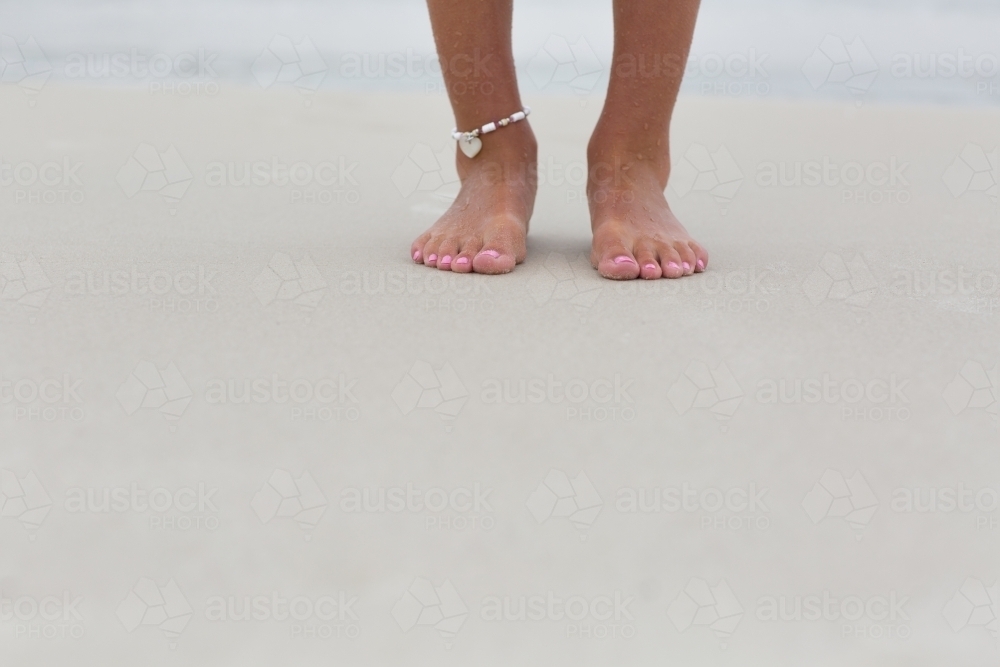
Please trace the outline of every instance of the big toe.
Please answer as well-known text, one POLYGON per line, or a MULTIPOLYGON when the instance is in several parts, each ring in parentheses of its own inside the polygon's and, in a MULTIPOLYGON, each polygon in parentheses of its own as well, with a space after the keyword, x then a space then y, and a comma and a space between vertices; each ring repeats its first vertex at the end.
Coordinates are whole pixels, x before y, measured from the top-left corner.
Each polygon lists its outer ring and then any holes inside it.
POLYGON ((597 266, 598 271, 603 277, 618 280, 628 280, 637 278, 640 273, 640 267, 631 253, 622 246, 618 246, 607 250, 602 254, 597 266))
POLYGON ((492 248, 487 248, 482 250, 474 256, 472 262, 473 270, 478 273, 489 274, 497 274, 508 273, 512 271, 516 264, 516 259, 514 255, 508 251, 492 248))

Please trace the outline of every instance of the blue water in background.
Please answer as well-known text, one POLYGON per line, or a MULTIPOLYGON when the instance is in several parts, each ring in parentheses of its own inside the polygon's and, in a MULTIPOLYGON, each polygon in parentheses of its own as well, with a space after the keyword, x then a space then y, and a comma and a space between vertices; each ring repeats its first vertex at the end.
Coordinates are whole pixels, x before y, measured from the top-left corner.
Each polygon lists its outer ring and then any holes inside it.
MULTIPOLYGON (((0 2, 0 33, 20 44, 32 37, 51 68, 51 80, 85 85, 145 86, 184 81, 215 85, 271 85, 254 74, 254 64, 278 34, 301 46, 306 38, 322 62, 322 75, 311 79, 314 89, 393 90, 442 94, 443 84, 435 66, 434 46, 423 0, 336 0, 280 2, 257 0, 37 0, 14 2, 0 2), (173 60, 184 54, 201 55, 209 66, 192 78, 169 71, 163 77, 136 74, 98 76, 76 72, 68 65, 122 53, 173 60)), ((683 90, 694 94, 735 97, 842 99, 869 102, 1000 106, 1000 0, 878 0, 829 2, 816 0, 704 0, 683 90), (830 76, 830 53, 849 47, 851 59, 830 76), (844 71, 860 70, 859 77, 845 84, 844 71)), ((521 0, 515 2, 514 50, 524 97, 535 93, 600 96, 606 87, 612 47, 611 0, 521 0)))

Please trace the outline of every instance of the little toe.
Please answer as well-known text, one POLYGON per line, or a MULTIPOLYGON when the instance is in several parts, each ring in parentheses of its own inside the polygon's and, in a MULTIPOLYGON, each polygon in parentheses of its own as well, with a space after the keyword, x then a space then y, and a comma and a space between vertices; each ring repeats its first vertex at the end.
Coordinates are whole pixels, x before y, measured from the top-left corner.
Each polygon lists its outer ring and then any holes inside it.
POLYGON ((417 263, 423 263, 424 253, 424 248, 431 235, 426 233, 416 239, 411 245, 410 255, 413 261, 417 263))
POLYGON ((707 268, 708 260, 708 253, 696 241, 689 241, 689 247, 695 255, 695 272, 702 272, 707 268))

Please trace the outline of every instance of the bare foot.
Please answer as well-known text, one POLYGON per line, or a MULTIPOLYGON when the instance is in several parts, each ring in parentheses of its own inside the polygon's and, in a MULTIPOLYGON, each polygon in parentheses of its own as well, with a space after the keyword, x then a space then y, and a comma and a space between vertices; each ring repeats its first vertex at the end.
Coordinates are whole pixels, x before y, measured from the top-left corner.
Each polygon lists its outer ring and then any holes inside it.
POLYGON ((509 126, 485 137, 481 151, 474 159, 457 152, 457 165, 462 187, 455 201, 440 219, 413 242, 410 255, 415 262, 440 269, 462 273, 473 272, 487 274, 508 273, 526 257, 526 236, 536 194, 536 169, 537 151, 534 137, 526 121, 509 126))
POLYGON ((590 173, 587 191, 593 232, 591 263, 603 277, 619 280, 636 279, 677 278, 706 270, 709 255, 688 233, 669 208, 663 193, 666 185, 664 170, 653 165, 649 156, 619 156, 599 149, 590 151, 590 173))

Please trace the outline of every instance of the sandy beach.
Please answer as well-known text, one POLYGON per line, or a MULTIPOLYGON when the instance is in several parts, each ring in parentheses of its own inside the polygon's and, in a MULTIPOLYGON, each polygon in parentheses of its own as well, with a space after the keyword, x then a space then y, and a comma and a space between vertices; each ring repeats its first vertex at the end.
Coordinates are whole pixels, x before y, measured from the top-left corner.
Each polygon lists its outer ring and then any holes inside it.
POLYGON ((448 103, 442 94, 267 91, 221 83, 213 91, 110 89, 51 84, 34 95, 17 86, 0 87, 4 130, 0 150, 0 441, 0 650, 12 664, 711 665, 996 665, 1000 529, 998 448, 1000 273, 996 110, 682 96, 674 121, 671 206, 712 255, 708 272, 677 281, 609 283, 590 267, 584 147, 601 107, 595 97, 540 95, 528 100, 540 146, 540 189, 525 263, 506 276, 447 275, 409 262, 409 243, 445 209, 456 188, 448 103))

